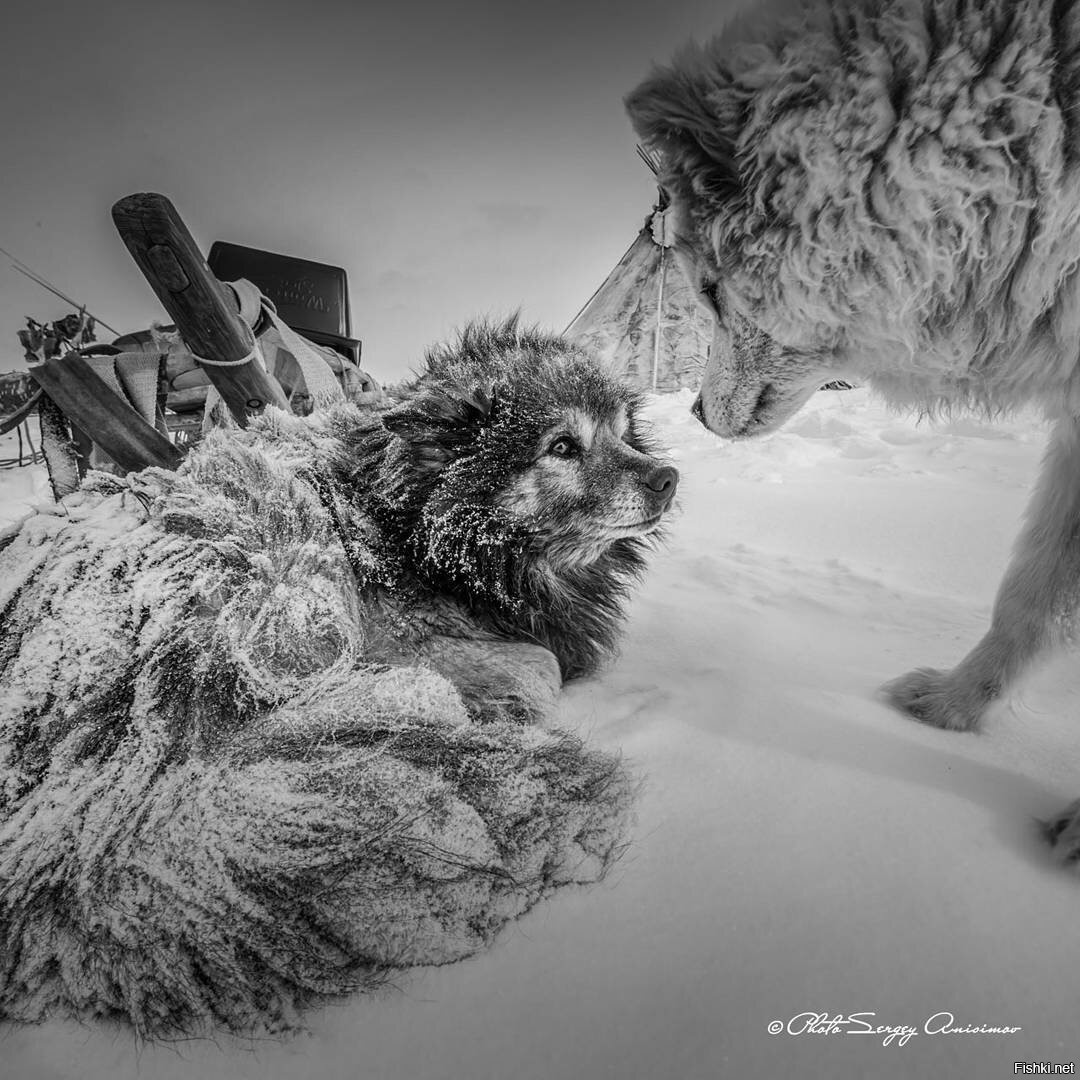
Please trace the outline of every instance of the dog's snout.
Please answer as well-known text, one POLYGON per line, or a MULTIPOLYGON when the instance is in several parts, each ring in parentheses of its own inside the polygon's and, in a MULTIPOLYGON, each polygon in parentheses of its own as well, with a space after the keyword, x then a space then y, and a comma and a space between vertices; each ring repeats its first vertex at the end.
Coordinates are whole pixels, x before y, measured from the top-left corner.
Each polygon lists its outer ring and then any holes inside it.
POLYGON ((703 413, 702 399, 699 392, 693 403, 690 410, 692 414, 700 423, 705 424, 704 411, 703 413))
POLYGON ((668 466, 662 466, 651 471, 646 478, 647 485, 656 498, 661 509, 666 509, 675 495, 679 477, 678 471, 674 467, 668 466))

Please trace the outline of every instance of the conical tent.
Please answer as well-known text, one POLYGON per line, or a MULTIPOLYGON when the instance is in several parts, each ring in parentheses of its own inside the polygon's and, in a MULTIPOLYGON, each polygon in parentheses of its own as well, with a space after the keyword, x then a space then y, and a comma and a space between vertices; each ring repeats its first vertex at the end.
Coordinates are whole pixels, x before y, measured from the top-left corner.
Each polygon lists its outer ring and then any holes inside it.
POLYGON ((688 280, 673 252, 666 222, 666 200, 661 192, 660 200, 629 249, 565 331, 568 338, 591 349, 604 364, 633 386, 654 390, 697 389, 713 335, 712 315, 698 302, 696 285, 688 280))

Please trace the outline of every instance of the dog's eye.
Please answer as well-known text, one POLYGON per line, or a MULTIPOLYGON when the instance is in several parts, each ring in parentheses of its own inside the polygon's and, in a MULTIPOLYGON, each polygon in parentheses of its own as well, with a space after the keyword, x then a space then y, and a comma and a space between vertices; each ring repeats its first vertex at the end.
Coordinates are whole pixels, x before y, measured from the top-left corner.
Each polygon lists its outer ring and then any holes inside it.
POLYGON ((580 451, 580 446, 572 439, 565 436, 561 436, 553 441, 548 448, 548 453, 554 456, 568 458, 577 456, 580 451))

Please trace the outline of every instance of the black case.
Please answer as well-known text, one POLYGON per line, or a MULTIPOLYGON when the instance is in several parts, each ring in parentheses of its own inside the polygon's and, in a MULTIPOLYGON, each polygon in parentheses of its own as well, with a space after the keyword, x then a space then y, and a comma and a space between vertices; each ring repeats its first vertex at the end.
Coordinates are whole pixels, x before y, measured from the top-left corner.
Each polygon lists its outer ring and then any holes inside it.
POLYGON ((351 318, 346 270, 341 268, 216 240, 209 253, 208 264, 217 279, 227 282, 245 278, 257 286, 274 304, 278 314, 287 325, 313 342, 333 348, 358 365, 360 360, 361 341, 351 336, 351 318))

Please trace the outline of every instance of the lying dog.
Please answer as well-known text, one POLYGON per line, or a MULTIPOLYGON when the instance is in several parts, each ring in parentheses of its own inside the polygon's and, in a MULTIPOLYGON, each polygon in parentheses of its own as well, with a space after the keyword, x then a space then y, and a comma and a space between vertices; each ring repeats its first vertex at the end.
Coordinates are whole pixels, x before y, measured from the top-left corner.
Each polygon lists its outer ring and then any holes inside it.
POLYGON ((304 420, 272 410, 247 432, 213 433, 175 473, 150 469, 122 480, 100 474, 60 509, 31 518, 0 554, 0 1006, 8 1017, 36 1020, 54 1011, 123 1016, 143 1032, 290 1027, 298 1008, 319 997, 369 985, 389 966, 451 961, 478 949, 505 923, 559 883, 597 880, 619 848, 633 788, 618 761, 564 734, 522 724, 546 720, 562 679, 591 671, 614 647, 626 594, 676 490, 677 473, 657 458, 638 415, 639 399, 565 342, 510 323, 470 326, 456 343, 432 352, 426 370, 385 414, 344 405, 304 420))
MULTIPOLYGON (((982 641, 951 671, 920 669, 891 682, 885 691, 896 706, 923 722, 956 730, 976 729, 986 709, 1046 647, 1074 638, 1080 609, 1080 74, 1080 5, 1072 0, 806 0, 759 7, 706 47, 689 49, 630 93, 626 104, 640 137, 664 156, 662 181, 671 198, 682 252, 717 318, 715 339, 695 412, 707 427, 728 438, 758 435, 780 426, 826 381, 842 377, 873 386, 891 402, 930 413, 968 406, 993 414, 1034 401, 1055 421, 1047 456, 1014 557, 999 590, 990 627, 982 641)), ((1079 801, 1052 823, 1051 836, 1062 859, 1080 860, 1079 801)))

